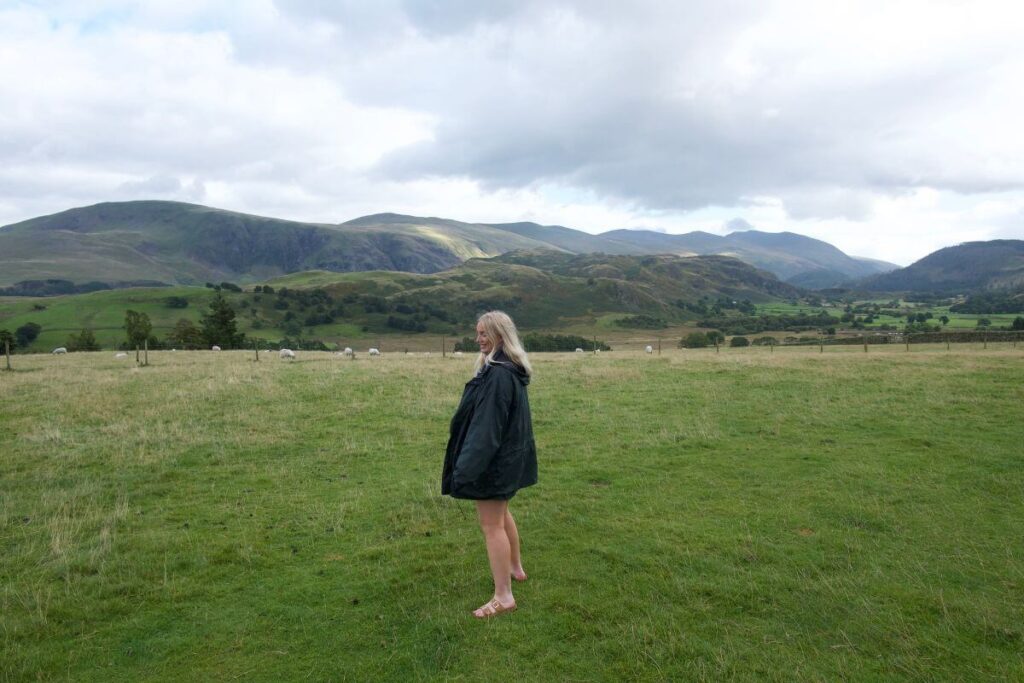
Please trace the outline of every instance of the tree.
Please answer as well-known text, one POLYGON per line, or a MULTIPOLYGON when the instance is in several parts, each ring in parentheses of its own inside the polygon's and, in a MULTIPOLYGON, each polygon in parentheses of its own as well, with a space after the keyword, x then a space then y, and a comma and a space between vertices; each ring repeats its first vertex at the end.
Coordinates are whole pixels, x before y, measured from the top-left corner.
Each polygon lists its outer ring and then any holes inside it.
POLYGON ((147 313, 127 310, 125 318, 124 328, 126 332, 128 347, 134 348, 143 346, 152 331, 152 325, 147 313))
POLYGON ((980 318, 977 320, 976 327, 982 328, 991 326, 991 320, 987 318, 980 318))
POLYGON ((742 336, 733 336, 730 341, 730 347, 745 347, 750 345, 749 341, 746 337, 742 336))
POLYGON ((16 341, 14 336, 9 330, 5 329, 0 329, 0 348, 3 348, 5 341, 9 344, 10 348, 12 349, 16 347, 16 341))
POLYGON ((717 330, 711 330, 706 333, 706 336, 709 344, 721 344, 725 342, 725 335, 721 331, 717 330))
POLYGON ((205 341, 201 330, 188 319, 179 319, 167 337, 167 342, 175 348, 192 349, 205 348, 205 341))
POLYGON ((679 346, 683 348, 703 348, 708 346, 709 344, 708 338, 706 334, 699 332, 692 332, 679 341, 679 346))
POLYGON ((940 321, 943 326, 947 325, 950 321, 950 319, 947 315, 942 315, 939 319, 940 321))
POLYGON ((35 323, 30 322, 15 329, 15 336, 18 347, 27 347, 38 337, 43 327, 35 323))
POLYGON ((101 348, 94 335, 92 329, 84 329, 77 335, 69 335, 67 342, 65 346, 70 352, 81 351, 99 351, 101 348))
POLYGON ((190 304, 186 298, 178 296, 171 296, 166 299, 165 303, 168 308, 185 308, 190 304))
POLYGON ((238 333, 235 320, 235 311, 218 290, 210 304, 209 309, 201 318, 202 335, 207 346, 217 345, 223 348, 241 348, 244 344, 244 334, 238 333))
MULTIPOLYGON (((1011 330, 1024 330, 1024 317, 1018 316, 1013 320, 1011 330)), ((0 331, 0 334, 2 334, 2 331, 0 331)), ((0 343, 2 343, 2 340, 0 340, 0 343)))

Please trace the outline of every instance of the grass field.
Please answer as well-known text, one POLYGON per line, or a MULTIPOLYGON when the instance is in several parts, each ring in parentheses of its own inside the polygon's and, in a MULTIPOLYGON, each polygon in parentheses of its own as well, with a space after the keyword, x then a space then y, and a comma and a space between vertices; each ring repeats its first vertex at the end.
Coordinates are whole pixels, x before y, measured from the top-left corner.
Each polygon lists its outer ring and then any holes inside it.
POLYGON ((381 680, 1024 680, 1024 454, 1024 349, 966 346, 904 348, 793 348, 589 354, 537 354, 531 395, 541 468, 539 485, 513 499, 530 580, 515 587, 520 611, 490 622, 476 622, 468 613, 491 595, 485 553, 471 505, 439 496, 439 472, 451 413, 471 370, 471 359, 396 355, 352 360, 301 352, 296 363, 239 352, 150 353, 150 368, 115 360, 112 353, 16 356, 15 371, 0 374, 0 681, 381 680))

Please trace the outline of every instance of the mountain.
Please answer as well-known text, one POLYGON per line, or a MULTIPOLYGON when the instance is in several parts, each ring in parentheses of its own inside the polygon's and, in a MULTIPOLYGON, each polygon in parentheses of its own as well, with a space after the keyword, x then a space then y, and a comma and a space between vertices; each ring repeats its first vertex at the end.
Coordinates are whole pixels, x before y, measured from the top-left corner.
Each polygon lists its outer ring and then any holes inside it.
POLYGON ((859 289, 874 291, 905 291, 955 294, 979 290, 1024 288, 1024 240, 994 240, 971 242, 941 249, 902 269, 860 280, 854 286, 859 289))
POLYGON ((883 265, 851 258, 827 243, 790 233, 736 232, 724 237, 703 232, 674 235, 642 230, 615 230, 597 236, 562 226, 531 223, 468 223, 442 218, 426 218, 388 213, 366 216, 339 224, 307 223, 255 216, 186 203, 159 201, 135 201, 78 208, 0 228, 0 287, 31 280, 101 281, 106 283, 154 280, 176 285, 226 281, 249 283, 288 273, 315 270, 338 271, 395 270, 423 273, 438 272, 470 258, 490 257, 511 251, 544 249, 569 253, 711 255, 733 256, 803 286, 826 286, 877 272, 883 265))
POLYGON ((632 245, 648 252, 656 251, 681 255, 706 254, 717 254, 735 257, 759 268, 770 271, 783 280, 802 287, 821 288, 899 267, 880 261, 851 257, 826 242, 789 232, 771 233, 753 230, 733 232, 725 236, 719 236, 704 232, 694 232, 676 235, 640 230, 615 230, 599 235, 624 245, 632 245))
POLYGON ((249 215, 178 202, 138 201, 100 204, 25 221, 0 229, 0 286, 24 280, 56 278, 79 282, 92 280, 123 281, 144 279, 183 284, 228 280, 246 282, 304 270, 356 271, 378 269, 431 272, 448 268, 464 259, 435 237, 397 231, 339 230, 337 226, 296 222, 249 215))

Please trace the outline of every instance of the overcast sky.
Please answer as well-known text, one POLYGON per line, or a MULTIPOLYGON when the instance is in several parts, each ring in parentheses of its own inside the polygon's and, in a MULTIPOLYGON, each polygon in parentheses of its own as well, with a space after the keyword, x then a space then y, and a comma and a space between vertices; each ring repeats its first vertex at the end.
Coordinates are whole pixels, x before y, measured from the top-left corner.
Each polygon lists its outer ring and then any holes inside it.
POLYGON ((117 0, 0 1, 0 225, 101 201, 147 198, 174 199, 263 215, 333 223, 385 211, 489 222, 529 220, 597 232, 620 228, 728 233, 731 225, 800 233, 828 241, 850 254, 907 264, 941 247, 978 239, 1024 237, 1024 2, 829 1, 825 2, 585 0, 284 0, 124 2, 117 0))

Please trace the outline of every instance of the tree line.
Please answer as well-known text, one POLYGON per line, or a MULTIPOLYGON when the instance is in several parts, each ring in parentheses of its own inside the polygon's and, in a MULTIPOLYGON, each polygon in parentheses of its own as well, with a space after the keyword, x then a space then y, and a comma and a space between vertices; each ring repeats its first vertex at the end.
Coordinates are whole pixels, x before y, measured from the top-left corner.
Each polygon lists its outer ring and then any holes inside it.
MULTIPOLYGON (((186 319, 180 319, 162 341, 153 334, 153 325, 147 313, 133 310, 126 310, 124 322, 125 338, 119 347, 129 349, 145 347, 153 349, 168 347, 187 349, 209 348, 215 345, 225 349, 243 348, 246 342, 245 335, 237 330, 236 313, 228 301, 217 291, 207 310, 203 314, 198 326, 186 319)), ((0 329, 0 348, 6 341, 11 350, 26 349, 38 338, 43 328, 38 323, 28 322, 12 332, 6 329, 0 329)), ((69 351, 97 351, 101 349, 93 331, 87 328, 69 336, 64 346, 69 351)))

